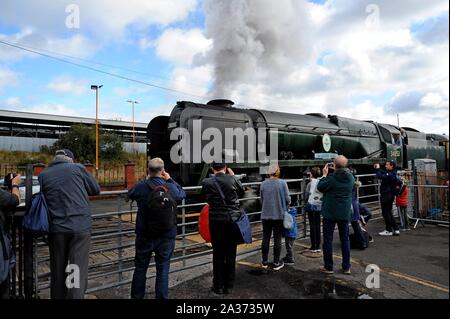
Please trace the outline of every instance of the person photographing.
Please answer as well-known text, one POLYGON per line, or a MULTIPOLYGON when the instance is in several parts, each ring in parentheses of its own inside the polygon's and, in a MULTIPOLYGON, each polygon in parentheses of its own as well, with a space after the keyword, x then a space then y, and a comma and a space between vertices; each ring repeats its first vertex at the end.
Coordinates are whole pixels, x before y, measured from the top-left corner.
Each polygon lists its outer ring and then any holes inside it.
POLYGON ((351 274, 350 252, 349 231, 349 223, 351 219, 352 209, 352 191, 354 186, 355 180, 351 172, 347 167, 348 163, 348 159, 343 156, 338 156, 333 163, 327 164, 323 169, 323 177, 319 182, 317 188, 323 195, 322 208, 321 212, 323 217, 323 236, 324 242, 323 246, 324 268, 322 271, 327 274, 331 274, 334 272, 333 265, 333 236, 336 225, 338 226, 342 252, 342 270, 344 274, 351 274))
MULTIPOLYGON (((0 238, 5 245, 0 246, 0 262, 8 263, 8 259, 2 260, 5 256, 12 256, 12 251, 10 243, 10 239, 8 233, 8 228, 7 221, 8 217, 12 215, 14 208, 20 204, 20 197, 19 186, 21 179, 21 175, 9 174, 5 179, 5 183, 7 187, 7 190, 0 189, 0 238)), ((7 266, 4 270, 5 273, 0 273, 0 299, 9 299, 10 280, 9 270, 7 266)))

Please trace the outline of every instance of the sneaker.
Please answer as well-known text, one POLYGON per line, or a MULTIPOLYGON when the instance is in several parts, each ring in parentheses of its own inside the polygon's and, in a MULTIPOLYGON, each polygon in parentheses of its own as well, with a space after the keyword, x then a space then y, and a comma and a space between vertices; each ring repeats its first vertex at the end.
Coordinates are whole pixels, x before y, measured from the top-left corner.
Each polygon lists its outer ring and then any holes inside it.
POLYGON ((351 269, 347 269, 349 270, 343 270, 343 274, 347 275, 351 275, 351 269))
POLYGON ((373 237, 369 235, 369 243, 374 243, 374 238, 373 237))
POLYGON ((223 289, 221 288, 217 288, 213 287, 211 290, 214 294, 219 295, 223 295, 224 293, 223 289))
POLYGON ((269 263, 267 261, 263 261, 261 264, 261 268, 266 269, 269 267, 269 263))
POLYGON ((274 271, 278 271, 282 269, 285 265, 283 261, 276 263, 273 264, 273 269, 274 271))
POLYGON ((295 265, 295 262, 291 259, 287 259, 286 257, 282 259, 283 263, 286 265, 290 266, 295 265))
POLYGON ((233 294, 233 288, 225 288, 223 291, 224 294, 227 295, 233 294))
POLYGON ((323 252, 322 251, 321 249, 316 249, 318 250, 314 250, 313 253, 319 254, 323 252))
POLYGON ((322 267, 321 272, 328 275, 333 275, 334 273, 334 271, 333 270, 329 270, 325 268, 323 268, 322 267))
POLYGON ((395 230, 394 232, 394 236, 400 236, 400 230, 395 230))
POLYGON ((386 230, 384 231, 379 233, 379 236, 385 236, 383 237, 393 236, 393 233, 386 230))

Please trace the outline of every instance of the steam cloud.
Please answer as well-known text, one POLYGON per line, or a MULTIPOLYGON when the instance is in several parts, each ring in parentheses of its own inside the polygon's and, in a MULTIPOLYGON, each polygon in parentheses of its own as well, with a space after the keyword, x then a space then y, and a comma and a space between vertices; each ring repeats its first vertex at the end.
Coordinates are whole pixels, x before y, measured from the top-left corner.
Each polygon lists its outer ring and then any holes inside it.
POLYGON ((210 95, 217 97, 225 97, 230 96, 237 86, 251 82, 255 83, 272 84, 281 82, 293 71, 293 67, 305 62, 309 54, 308 17, 306 11, 306 1, 300 0, 205 0, 204 5, 206 20, 206 37, 213 39, 214 43, 210 58, 214 66, 214 72, 215 82, 210 95))

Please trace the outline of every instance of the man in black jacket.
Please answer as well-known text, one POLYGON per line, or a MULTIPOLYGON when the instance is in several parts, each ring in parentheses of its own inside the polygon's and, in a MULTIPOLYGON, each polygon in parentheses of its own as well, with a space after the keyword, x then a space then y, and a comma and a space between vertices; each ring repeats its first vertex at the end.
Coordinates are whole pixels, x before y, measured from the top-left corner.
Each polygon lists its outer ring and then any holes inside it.
POLYGON ((80 164, 74 164, 74 154, 69 150, 61 150, 56 152, 55 158, 48 167, 39 177, 41 187, 48 206, 50 232, 49 236, 51 279, 51 299, 83 299, 87 287, 89 254, 91 231, 91 213, 89 197, 100 194, 100 187, 94 177, 80 164), (67 268, 71 274, 79 273, 79 282, 75 282, 73 287, 66 286, 67 268), (69 269, 68 264, 72 266, 69 269))
POLYGON ((378 234, 381 236, 399 236, 400 234, 399 228, 397 224, 393 215, 392 209, 395 198, 395 194, 394 194, 396 182, 399 179, 396 168, 396 163, 393 161, 388 161, 385 165, 386 170, 382 170, 379 164, 375 165, 376 174, 377 178, 381 181, 380 190, 380 198, 382 213, 386 225, 386 229, 378 234))
POLYGON ((211 241, 213 248, 213 291, 217 294, 231 294, 234 286, 235 276, 235 269, 237 246, 237 231, 234 222, 240 215, 240 209, 239 198, 243 197, 245 192, 243 187, 239 180, 234 176, 234 172, 222 163, 213 163, 212 168, 215 177, 205 179, 202 184, 202 193, 206 198, 206 200, 209 205, 209 225, 211 236, 211 241), (223 199, 219 191, 222 191, 224 197, 223 199))
MULTIPOLYGON (((10 179, 11 183, 9 191, 7 191, 0 189, 0 237, 4 235, 1 232, 8 232, 6 225, 7 216, 11 213, 13 209, 19 205, 20 201, 20 197, 19 186, 21 179, 20 174, 15 177, 10 179)), ((2 282, 0 282, 0 299, 9 299, 9 276, 2 282)), ((0 247, 0 254, 2 251, 2 247, 0 247)))

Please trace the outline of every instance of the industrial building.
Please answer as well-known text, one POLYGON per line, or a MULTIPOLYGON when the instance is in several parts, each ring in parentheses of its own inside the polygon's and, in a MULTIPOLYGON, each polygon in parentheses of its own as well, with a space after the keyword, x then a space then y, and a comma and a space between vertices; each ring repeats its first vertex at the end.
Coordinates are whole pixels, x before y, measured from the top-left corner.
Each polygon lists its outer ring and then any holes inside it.
MULTIPOLYGON (((4 110, 0 110, 0 150, 13 151, 18 151, 39 152, 40 147, 44 145, 51 146, 75 124, 95 125, 95 119, 89 118, 64 116, 32 113, 4 110)), ((125 151, 131 152, 135 149, 140 153, 146 153, 147 137, 147 123, 134 123, 126 121, 99 119, 99 125, 102 130, 112 131, 122 137, 125 151), (133 134, 135 137, 135 143, 133 143, 133 134)))

